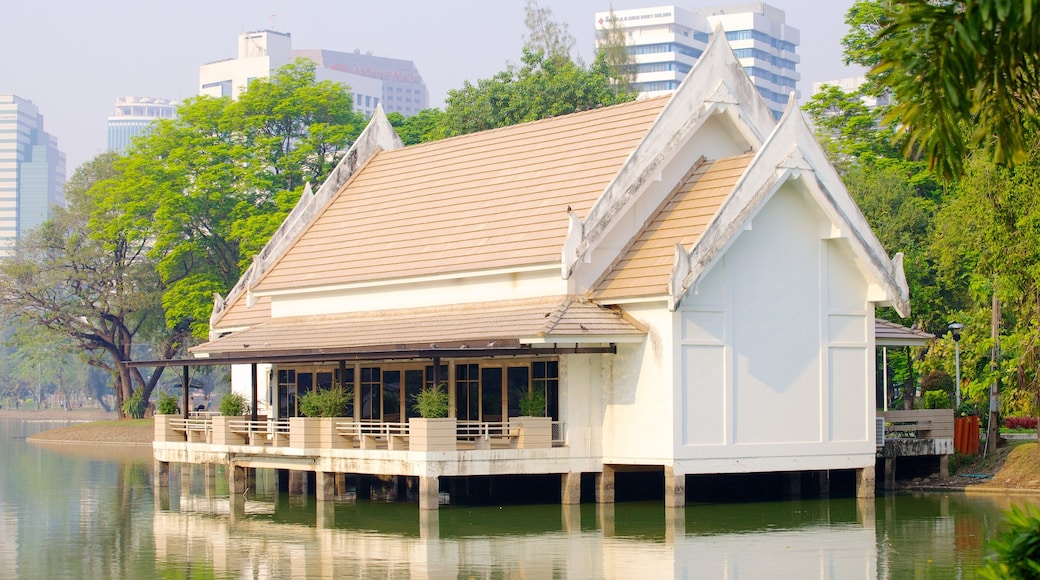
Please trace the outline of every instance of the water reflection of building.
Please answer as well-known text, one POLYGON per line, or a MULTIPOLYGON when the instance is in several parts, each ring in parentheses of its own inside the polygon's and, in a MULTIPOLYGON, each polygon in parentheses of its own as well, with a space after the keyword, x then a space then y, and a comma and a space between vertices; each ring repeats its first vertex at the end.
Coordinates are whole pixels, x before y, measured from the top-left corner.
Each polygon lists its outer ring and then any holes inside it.
POLYGON ((675 94, 404 148, 384 116, 378 113, 327 182, 302 200, 226 298, 218 297, 211 320, 211 341, 193 348, 195 360, 137 364, 232 365, 232 388, 272 408, 266 418, 159 419, 154 453, 162 470, 175 463, 230 462, 234 491, 242 492, 247 469, 267 467, 314 474, 318 496, 331 499, 341 474, 392 475, 416 479, 421 509, 436 509, 445 479, 499 476, 555 476, 562 503, 581 502, 582 479, 595 479, 596 501, 613 503, 617 488, 650 471, 666 506, 685 504, 687 476, 781 472, 792 497, 805 487, 826 495, 834 471, 860 496, 873 496, 875 455, 875 307, 890 306, 907 315, 909 299, 900 256, 890 260, 830 164, 793 100, 777 122, 720 34, 712 41, 675 94), (346 417, 325 421, 299 416, 294 399, 347 384, 354 397, 346 417), (412 403, 421 390, 437 386, 450 395, 449 417, 424 421, 412 403), (536 418, 521 417, 521 402, 540 395, 536 418))
POLYGON ((399 577, 424 578, 507 577, 542 578, 809 578, 832 579, 877 577, 877 553, 872 510, 855 511, 845 514, 818 513, 815 519, 766 531, 760 518, 752 529, 726 525, 718 516, 716 528, 691 532, 687 528, 688 509, 667 508, 647 523, 645 506, 639 513, 610 506, 529 506, 486 509, 483 514, 465 510, 427 512, 408 529, 381 526, 379 514, 346 504, 319 503, 317 509, 331 511, 321 526, 274 522, 269 516, 247 517, 250 502, 237 498, 217 500, 212 512, 158 510, 153 525, 157 562, 212 562, 215 575, 231 573, 257 579, 295 577, 399 577), (484 528, 496 519, 512 522, 513 531, 484 528))

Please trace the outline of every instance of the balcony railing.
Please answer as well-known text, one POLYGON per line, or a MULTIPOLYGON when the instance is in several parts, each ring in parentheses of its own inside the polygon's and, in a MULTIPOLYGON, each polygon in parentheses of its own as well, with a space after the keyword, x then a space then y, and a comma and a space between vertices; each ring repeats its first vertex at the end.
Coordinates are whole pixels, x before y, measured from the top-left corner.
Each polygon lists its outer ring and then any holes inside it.
MULTIPOLYGON (((407 450, 412 433, 408 422, 377 422, 331 419, 321 422, 309 420, 259 418, 256 422, 245 418, 198 415, 188 419, 166 415, 156 415, 156 441, 285 447, 407 450)), ((520 440, 521 423, 514 418, 508 422, 455 421, 456 450, 503 448, 517 447, 520 440)), ((549 429, 536 445, 558 447, 565 446, 565 424, 561 421, 542 422, 549 429)))

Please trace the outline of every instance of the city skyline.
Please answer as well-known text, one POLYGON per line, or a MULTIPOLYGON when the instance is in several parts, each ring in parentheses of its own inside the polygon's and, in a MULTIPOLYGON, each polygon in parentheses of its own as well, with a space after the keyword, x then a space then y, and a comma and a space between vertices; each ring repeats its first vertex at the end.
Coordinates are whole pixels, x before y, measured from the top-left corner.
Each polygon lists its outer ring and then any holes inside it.
MULTIPOLYGON (((373 5, 320 2, 299 5, 277 0, 230 0, 216 4, 187 0, 175 10, 160 4, 137 5, 129 11, 108 0, 64 5, 41 20, 38 8, 24 3, 0 3, 0 20, 25 23, 0 38, 0 51, 20 55, 0 70, 0 93, 16 93, 33 101, 46 114, 49 129, 67 155, 69 176, 79 165, 106 149, 106 122, 117 96, 142 95, 179 101, 197 94, 198 66, 233 56, 238 33, 267 29, 292 33, 294 47, 368 52, 385 57, 414 60, 430 90, 430 106, 441 107, 448 91, 492 75, 519 60, 524 35, 523 2, 474 4, 457 0, 447 0, 436 5, 408 0, 397 2, 392 13, 373 5)), ((799 89, 805 102, 812 82, 863 74, 842 64, 840 40, 847 30, 842 19, 853 0, 822 4, 808 0, 777 0, 767 3, 786 12, 788 24, 802 31, 799 89)), ((588 63, 594 55, 595 13, 612 8, 619 10, 669 4, 656 2, 593 0, 541 0, 540 6, 551 9, 555 20, 566 23, 575 40, 575 55, 588 63)), ((683 7, 727 4, 713 3, 677 3, 683 7)))

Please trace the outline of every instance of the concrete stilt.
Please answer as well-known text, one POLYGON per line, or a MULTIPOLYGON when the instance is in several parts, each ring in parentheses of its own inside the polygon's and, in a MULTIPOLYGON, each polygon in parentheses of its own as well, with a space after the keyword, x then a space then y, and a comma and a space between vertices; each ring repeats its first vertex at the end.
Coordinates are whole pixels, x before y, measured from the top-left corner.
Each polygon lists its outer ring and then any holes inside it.
POLYGON ((316 477, 315 493, 319 501, 325 501, 334 499, 335 495, 335 473, 327 472, 317 471, 316 477))
POLYGON ((561 503, 565 505, 576 504, 580 504, 581 500, 581 472, 569 472, 561 474, 561 503))
POLYGON ((666 507, 683 507, 686 503, 685 474, 675 468, 675 466, 664 466, 664 473, 665 484, 664 495, 664 503, 666 507))
POLYGON ((859 498, 871 498, 875 497, 875 469, 873 465, 868 467, 860 468, 856 470, 856 496, 859 498))
POLYGON ((419 476, 419 506, 420 510, 435 510, 439 508, 439 481, 437 476, 419 476))
POLYGON ((170 466, 169 462, 159 461, 154 461, 155 479, 155 487, 168 488, 170 485, 170 466))
POLYGON ((596 499, 597 503, 613 503, 615 500, 615 470, 612 466, 604 465, 602 473, 596 473, 596 499))
POLYGON ((884 475, 883 490, 895 490, 896 463, 896 459, 893 457, 888 457, 884 459, 884 475))
POLYGON ((230 464, 228 467, 228 478, 229 492, 234 495, 244 494, 247 486, 246 485, 247 481, 246 468, 235 464, 230 464))
POLYGON ((342 496, 346 494, 346 473, 335 473, 335 492, 337 496, 342 496))
POLYGON ((939 455, 939 466, 940 478, 944 481, 949 479, 949 455, 939 455))
POLYGON ((306 494, 306 472, 297 470, 289 470, 288 493, 291 496, 302 496, 306 494))
POLYGON ((193 469, 194 465, 189 463, 182 463, 180 466, 180 483, 182 491, 182 495, 187 492, 190 492, 193 476, 193 469))

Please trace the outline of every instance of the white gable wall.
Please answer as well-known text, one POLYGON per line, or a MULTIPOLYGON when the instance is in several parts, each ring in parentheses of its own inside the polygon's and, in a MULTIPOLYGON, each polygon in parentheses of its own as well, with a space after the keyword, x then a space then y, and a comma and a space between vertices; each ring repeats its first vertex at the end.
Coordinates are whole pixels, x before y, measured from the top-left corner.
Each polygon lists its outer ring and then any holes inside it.
POLYGON ((680 304, 675 350, 680 377, 675 392, 675 455, 684 473, 698 473, 850 468, 873 465, 873 343, 869 329, 875 312, 867 297, 866 283, 843 239, 830 240, 831 223, 797 182, 788 181, 778 190, 680 304))

